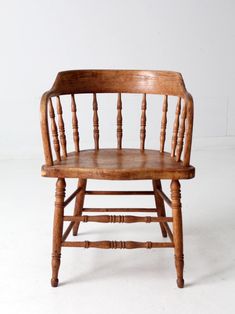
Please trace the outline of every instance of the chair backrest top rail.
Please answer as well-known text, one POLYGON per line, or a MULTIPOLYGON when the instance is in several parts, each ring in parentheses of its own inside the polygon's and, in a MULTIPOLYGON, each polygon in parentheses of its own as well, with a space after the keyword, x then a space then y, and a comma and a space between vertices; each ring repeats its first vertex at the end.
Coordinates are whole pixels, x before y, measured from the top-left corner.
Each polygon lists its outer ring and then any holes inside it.
POLYGON ((61 95, 66 94, 93 93, 137 93, 156 94, 178 96, 184 97, 186 93, 185 85, 181 74, 177 72, 165 71, 143 70, 72 70, 70 71, 65 71, 59 72, 50 91, 51 96, 59 94, 61 95))

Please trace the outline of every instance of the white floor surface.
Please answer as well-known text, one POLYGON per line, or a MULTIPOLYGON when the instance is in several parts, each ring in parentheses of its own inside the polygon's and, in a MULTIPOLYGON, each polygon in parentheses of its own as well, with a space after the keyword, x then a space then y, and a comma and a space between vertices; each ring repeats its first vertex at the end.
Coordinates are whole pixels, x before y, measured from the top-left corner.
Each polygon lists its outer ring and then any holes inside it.
MULTIPOLYGON (((235 313, 235 244, 235 150, 214 150, 193 151, 192 164, 196 166, 196 179, 182 182, 182 194, 184 229, 185 261, 185 289, 178 289, 175 282, 176 278, 172 249, 132 250, 107 250, 68 248, 63 248, 60 272, 60 284, 58 288, 50 288, 51 269, 50 264, 54 192, 55 179, 40 178, 40 160, 16 160, 0 162, 0 214, 0 314, 78 313, 82 314, 165 313, 201 313, 235 313)), ((77 239, 90 240, 162 240, 159 227, 155 224, 108 224, 88 223, 81 225, 77 239)), ((116 207, 150 207, 154 205, 153 196, 111 196, 87 196, 86 206, 103 207, 107 206, 116 207)), ((150 182, 145 181, 133 182, 101 182, 90 180, 87 188, 104 189, 146 189, 151 188, 150 182)), ((68 193, 76 186, 75 181, 69 180, 68 193)), ((169 182, 164 182, 164 186, 169 191, 169 182)), ((65 212, 70 214, 71 207, 65 212)))

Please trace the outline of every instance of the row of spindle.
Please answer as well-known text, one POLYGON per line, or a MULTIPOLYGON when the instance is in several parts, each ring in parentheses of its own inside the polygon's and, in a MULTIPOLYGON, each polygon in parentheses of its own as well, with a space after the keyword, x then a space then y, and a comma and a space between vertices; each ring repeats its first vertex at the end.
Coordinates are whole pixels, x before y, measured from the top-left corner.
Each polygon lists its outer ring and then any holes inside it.
MULTIPOLYGON (((51 97, 49 100, 49 114, 51 122, 51 130, 54 149, 57 161, 61 161, 61 158, 67 157, 67 149, 66 138, 61 101, 59 95, 56 98, 56 109, 58 120, 58 129, 55 119, 55 112, 51 97)), ((186 114, 186 106, 184 105, 181 111, 181 98, 179 97, 177 102, 174 121, 171 145, 171 157, 175 157, 177 162, 180 160, 184 142, 186 114)), ((79 152, 80 149, 79 144, 79 132, 77 114, 77 108, 74 94, 71 96, 71 105, 72 121, 73 137, 75 152, 79 152)), ((163 100, 162 113, 160 137, 160 152, 164 152, 164 149, 166 137, 168 101, 168 97, 166 94, 163 100)), ((140 131, 140 149, 145 150, 146 126, 146 113, 147 107, 146 94, 143 94, 141 108, 140 131)), ((96 93, 93 93, 93 128, 94 146, 97 151, 99 148, 99 128, 98 105, 96 93)), ((117 148, 122 149, 122 139, 123 135, 122 122, 122 104, 121 93, 119 93, 117 100, 117 148)))

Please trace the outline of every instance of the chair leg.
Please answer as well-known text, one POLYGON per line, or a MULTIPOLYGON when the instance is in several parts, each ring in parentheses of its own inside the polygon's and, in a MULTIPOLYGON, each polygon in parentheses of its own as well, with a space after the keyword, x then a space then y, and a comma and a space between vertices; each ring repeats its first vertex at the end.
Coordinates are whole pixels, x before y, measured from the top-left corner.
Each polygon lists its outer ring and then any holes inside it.
MULTIPOLYGON (((86 187, 87 183, 87 180, 85 179, 79 179, 78 183, 78 187, 81 187, 81 189, 76 198, 74 212, 74 216, 80 216, 82 215, 82 211, 84 203, 86 187)), ((77 236, 78 232, 78 230, 80 222, 76 222, 73 227, 73 235, 76 236, 77 236)))
POLYGON ((182 222, 181 203, 181 199, 180 184, 178 180, 172 180, 171 185, 171 196, 172 202, 173 224, 173 236, 175 248, 175 263, 177 275, 177 284, 179 288, 183 288, 184 286, 183 271, 184 264, 183 245, 183 237, 182 222))
POLYGON ((63 218, 64 206, 65 190, 66 186, 65 179, 59 177, 56 183, 55 204, 54 218, 53 233, 53 240, 52 261, 52 271, 51 286, 53 287, 57 287, 59 282, 58 278, 58 274, 60 265, 61 249, 62 238, 63 226, 63 218))
MULTIPOLYGON (((158 217, 164 217, 166 216, 165 211, 165 207, 163 199, 158 195, 157 194, 156 190, 159 189, 161 190, 162 189, 161 182, 160 180, 152 180, 153 189, 154 191, 154 195, 156 207, 158 211, 157 212, 158 217)), ((164 224, 162 223, 160 223, 160 226, 162 234, 163 237, 167 237, 167 233, 164 227, 164 224)))

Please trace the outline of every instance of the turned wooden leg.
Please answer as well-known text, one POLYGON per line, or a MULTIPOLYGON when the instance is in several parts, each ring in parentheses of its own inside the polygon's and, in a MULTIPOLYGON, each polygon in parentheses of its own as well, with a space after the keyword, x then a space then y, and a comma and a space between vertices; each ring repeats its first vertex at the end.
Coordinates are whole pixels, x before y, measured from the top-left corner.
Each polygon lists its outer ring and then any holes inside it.
MULTIPOLYGON (((85 197, 85 195, 87 180, 85 179, 79 179, 78 183, 78 187, 81 187, 81 189, 78 194, 76 198, 74 212, 74 216, 80 216, 82 215, 82 211, 85 197)), ((73 235, 75 236, 77 235, 80 222, 76 222, 73 227, 73 235)))
MULTIPOLYGON (((166 216, 165 212, 165 208, 164 201, 158 194, 157 196, 157 189, 161 190, 162 189, 161 182, 160 180, 152 180, 153 187, 155 200, 156 207, 158 211, 157 210, 157 215, 160 217, 164 217, 166 216)), ((160 226, 162 234, 163 237, 167 237, 167 233, 164 227, 164 223, 160 223, 160 226)))
POLYGON ((58 285, 58 275, 60 263, 61 251, 62 236, 63 228, 63 216, 64 206, 65 190, 66 186, 65 179, 59 178, 56 183, 55 204, 54 218, 53 233, 53 240, 52 261, 52 274, 51 283, 52 287, 57 287, 58 285))
POLYGON ((179 288, 183 288, 184 286, 183 271, 184 264, 183 245, 183 237, 182 222, 181 203, 181 199, 180 184, 178 180, 172 180, 171 185, 171 197, 172 201, 173 223, 173 236, 175 247, 175 263, 177 275, 177 284, 179 288))

